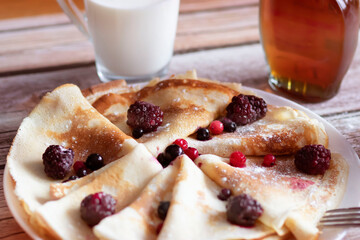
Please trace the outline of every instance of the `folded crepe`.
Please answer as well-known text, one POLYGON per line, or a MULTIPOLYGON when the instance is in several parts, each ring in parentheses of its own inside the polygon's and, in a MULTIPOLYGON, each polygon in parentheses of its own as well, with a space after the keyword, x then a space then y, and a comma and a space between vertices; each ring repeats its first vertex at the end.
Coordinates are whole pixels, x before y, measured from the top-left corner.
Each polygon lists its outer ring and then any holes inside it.
POLYGON ((213 81, 203 81, 191 79, 170 79, 168 80, 153 82, 147 86, 135 93, 113 94, 105 95, 97 100, 93 105, 96 109, 127 134, 131 135, 131 130, 126 123, 127 117, 127 111, 130 105, 137 100, 151 103, 160 107, 164 114, 163 124, 155 132, 145 134, 140 138, 137 141, 145 144, 155 157, 160 153, 171 143, 178 138, 184 138, 192 134, 200 127, 206 127, 225 110, 226 107, 234 96, 239 94, 239 92, 223 84, 213 81))
POLYGON ((305 145, 312 144, 321 144, 328 147, 328 138, 324 126, 316 119, 309 118, 304 112, 288 107, 283 107, 268 105, 268 111, 265 117, 248 125, 237 127, 235 132, 229 133, 225 132, 219 135, 214 135, 209 141, 200 141, 192 137, 185 138, 190 146, 197 148, 200 153, 205 154, 213 154, 224 157, 229 157, 233 151, 240 151, 246 155, 254 155, 256 156, 269 154, 280 155, 294 154, 305 145))
POLYGON ((153 179, 133 203, 118 213, 102 220, 94 229, 96 236, 100 239, 125 239, 129 240, 178 239, 186 239, 190 240, 209 239, 219 240, 224 239, 262 239, 274 234, 275 231, 259 222, 252 228, 246 228, 231 224, 226 219, 226 201, 221 201, 217 197, 221 189, 205 175, 199 169, 186 155, 182 155, 153 179), (163 221, 157 216, 157 211, 160 201, 170 201, 170 207, 160 232, 161 233, 157 233, 158 226, 163 221))
POLYGON ((37 106, 21 124, 15 137, 7 158, 7 165, 9 168, 10 174, 15 183, 15 192, 26 212, 31 215, 35 210, 51 198, 49 191, 49 185, 60 181, 48 177, 45 173, 42 159, 42 155, 47 147, 53 144, 62 146, 73 149, 75 154, 74 161, 85 161, 88 155, 92 153, 97 153, 103 156, 105 163, 111 162, 123 156, 133 149, 137 142, 125 134, 104 117, 95 110, 82 95, 80 89, 74 85, 67 84, 57 88, 52 92, 45 95, 37 106))
POLYGON ((130 105, 137 100, 145 101, 159 106, 164 112, 164 120, 157 132, 146 134, 137 141, 144 143, 155 156, 164 150, 166 146, 178 138, 186 138, 190 146, 197 148, 202 154, 214 154, 228 158, 233 151, 241 151, 247 155, 265 155, 269 153, 280 155, 293 154, 303 146, 309 144, 321 144, 327 147, 328 139, 324 126, 318 120, 309 118, 304 112, 288 107, 281 107, 268 105, 268 112, 264 118, 248 125, 238 127, 234 133, 224 133, 213 136, 209 141, 200 141, 191 136, 199 127, 206 127, 217 118, 226 115, 225 108, 231 102, 231 98, 240 93, 254 95, 254 93, 243 89, 239 83, 222 83, 206 79, 198 79, 194 70, 182 75, 178 75, 164 81, 154 80, 141 90, 118 94, 112 93, 104 95, 92 104, 96 109, 128 135, 131 135, 131 130, 127 124, 127 111, 130 105))
POLYGON ((56 239, 64 239, 81 240, 96 239, 91 228, 80 218, 80 206, 81 202, 87 195, 99 192, 104 192, 110 194, 117 200, 116 207, 116 213, 134 201, 141 191, 153 177, 163 169, 156 159, 149 153, 144 145, 139 144, 128 154, 122 158, 109 164, 88 183, 77 189, 59 200, 49 201, 37 209, 36 214, 36 221, 41 230, 42 235, 50 236, 56 239))
POLYGON ((174 161, 172 165, 170 165, 153 178, 149 184, 145 188, 137 199, 127 207, 115 214, 104 219, 93 229, 96 236, 100 239, 115 239, 138 240, 151 240, 157 238, 156 230, 162 221, 157 215, 157 211, 160 201, 170 201, 175 181, 179 172, 180 161, 174 161))
POLYGON ((263 158, 247 158, 246 167, 240 168, 233 167, 228 164, 228 159, 221 158, 213 155, 203 155, 195 160, 198 165, 205 174, 222 187, 231 189, 233 194, 245 193, 250 195, 254 198, 262 205, 264 212, 259 220, 268 226, 274 229, 281 235, 283 231, 284 226, 292 232, 296 239, 305 240, 316 239, 319 233, 316 224, 327 209, 335 208, 342 199, 346 186, 348 171, 348 166, 345 160, 338 154, 332 154, 332 158, 330 168, 326 171, 324 175, 309 175, 298 171, 295 166, 293 156, 277 157, 276 165, 272 167, 265 167, 261 166, 263 158))

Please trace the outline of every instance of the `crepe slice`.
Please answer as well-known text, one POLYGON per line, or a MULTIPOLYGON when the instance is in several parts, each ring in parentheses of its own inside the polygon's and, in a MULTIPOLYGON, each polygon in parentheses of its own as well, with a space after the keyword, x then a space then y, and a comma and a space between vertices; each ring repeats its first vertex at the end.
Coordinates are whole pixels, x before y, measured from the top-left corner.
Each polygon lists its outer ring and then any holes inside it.
POLYGON ((117 200, 116 209, 116 213, 134 201, 141 191, 153 177, 163 169, 156 159, 149 153, 144 145, 139 144, 127 155, 117 161, 111 163, 89 183, 72 192, 59 200, 48 202, 36 210, 36 219, 44 235, 52 237, 56 239, 96 239, 91 228, 80 218, 80 206, 81 202, 87 195, 99 192, 104 192, 112 195, 117 200))
POLYGON ((133 203, 119 212, 102 220, 93 230, 96 236, 100 239, 115 239, 138 240, 149 240, 156 239, 157 237, 156 229, 162 221, 158 216, 157 209, 161 201, 170 201, 173 187, 178 174, 179 173, 180 161, 173 161, 174 164, 170 165, 153 178, 140 195, 133 203))
POLYGON ((309 175, 298 171, 295 166, 293 156, 277 157, 276 165, 272 167, 265 167, 261 166, 263 158, 247 158, 246 167, 242 168, 231 167, 228 163, 228 159, 224 159, 213 155, 202 155, 196 159, 196 162, 203 172, 219 185, 224 188, 230 188, 233 194, 245 193, 250 195, 254 198, 262 205, 264 212, 259 220, 268 226, 274 229, 281 235, 284 226, 291 231, 294 236, 299 240, 308 240, 317 238, 319 231, 316 227, 318 221, 327 209, 335 208, 340 202, 343 196, 346 185, 348 172, 348 166, 345 160, 338 154, 332 154, 332 158, 330 167, 324 175, 309 175))
POLYGON ((131 86, 127 85, 125 80, 114 80, 116 81, 111 81, 106 83, 102 83, 97 85, 92 86, 89 88, 82 90, 82 92, 83 96, 87 99, 90 104, 92 104, 98 99, 102 96, 105 95, 114 93, 115 94, 128 93, 137 91, 141 87, 137 86, 131 86))
POLYGON ((265 117, 248 125, 237 127, 235 132, 230 133, 224 132, 219 135, 214 135, 209 141, 202 141, 196 140, 194 136, 186 138, 190 146, 197 148, 200 153, 205 154, 213 154, 224 157, 229 157, 233 151, 240 151, 246 155, 252 155, 257 156, 269 154, 282 155, 293 154, 305 145, 312 144, 321 144, 327 147, 328 143, 328 138, 324 126, 318 120, 309 118, 304 112, 288 107, 281 107, 268 105, 268 111, 265 117))
POLYGON ((186 155, 182 155, 175 161, 180 161, 179 173, 176 179, 168 212, 162 228, 157 239, 162 240, 170 239, 175 240, 179 239, 196 240, 204 239, 208 240, 243 239, 260 239, 274 233, 275 232, 258 221, 253 228, 245 228, 229 223, 226 218, 226 201, 219 200, 217 196, 222 189, 206 176, 202 172, 186 155))
POLYGON ((218 240, 225 239, 260 239, 270 236, 275 232, 273 230, 258 222, 254 228, 243 228, 229 223, 226 219, 225 208, 226 202, 218 200, 217 195, 221 189, 200 171, 196 165, 186 156, 182 155, 154 178, 142 192, 140 196, 130 205, 118 213, 102 220, 98 225, 94 227, 94 233, 100 239, 116 239, 139 240, 168 239, 214 239, 218 240), (157 229, 162 220, 157 216, 157 211, 160 201, 170 201, 170 207, 166 218, 159 236, 157 236, 157 229))
POLYGON ((126 123, 128 107, 137 100, 148 102, 153 104, 159 106, 164 113, 164 117, 162 125, 154 132, 145 134, 137 141, 145 144, 155 157, 167 147, 171 143, 178 138, 184 138, 195 132, 200 127, 207 127, 212 121, 223 113, 226 107, 234 96, 239 94, 239 92, 223 84, 213 81, 203 81, 191 79, 170 79, 158 82, 151 82, 150 84, 134 94, 129 93, 123 94, 114 94, 106 95, 97 100, 93 105, 96 109, 127 134, 131 135, 132 130, 126 123))
POLYGON ((31 215, 34 210, 50 199, 49 191, 49 187, 51 183, 59 182, 48 177, 45 173, 42 159, 42 155, 47 147, 52 144, 59 145, 73 149, 75 156, 74 161, 85 161, 88 155, 92 153, 97 153, 103 156, 106 163, 115 160, 129 152, 138 143, 134 140, 125 134, 94 109, 83 96, 79 88, 74 85, 67 84, 57 88, 52 92, 44 96, 28 117, 24 119, 20 126, 7 158, 7 162, 11 176, 15 183, 15 192, 27 213, 31 215))

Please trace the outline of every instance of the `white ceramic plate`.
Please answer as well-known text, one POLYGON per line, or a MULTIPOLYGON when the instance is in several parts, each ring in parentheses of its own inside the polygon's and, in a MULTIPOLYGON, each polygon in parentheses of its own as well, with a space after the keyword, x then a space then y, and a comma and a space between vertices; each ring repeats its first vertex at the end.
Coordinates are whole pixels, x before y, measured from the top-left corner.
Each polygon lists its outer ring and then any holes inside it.
MULTIPOLYGON (((315 118, 324 124, 329 137, 330 147, 331 151, 340 153, 347 161, 350 169, 347 188, 343 199, 339 207, 347 207, 360 206, 360 188, 357 186, 360 181, 360 161, 356 153, 342 135, 329 123, 318 115, 296 103, 279 96, 262 91, 250 88, 246 88, 247 90, 251 90, 264 98, 268 104, 283 106, 289 106, 306 112, 311 118, 315 118)), ((4 175, 4 181, 3 179, 5 197, 9 208, 15 219, 28 235, 35 239, 41 239, 31 227, 28 223, 25 213, 14 193, 14 185, 9 173, 7 166, 6 165, 4 175)), ((342 229, 326 229, 320 237, 323 240, 334 240, 343 239, 346 230, 342 229)))

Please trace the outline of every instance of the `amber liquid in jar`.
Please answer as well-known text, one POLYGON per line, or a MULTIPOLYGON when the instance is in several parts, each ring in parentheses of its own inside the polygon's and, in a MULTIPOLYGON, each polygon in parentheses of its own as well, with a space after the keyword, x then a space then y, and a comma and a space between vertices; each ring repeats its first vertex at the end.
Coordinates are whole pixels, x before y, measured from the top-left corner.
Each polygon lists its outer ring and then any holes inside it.
POLYGON ((351 63, 357 45, 359 22, 359 0, 260 0, 260 18, 261 40, 270 70, 270 76, 269 83, 276 88, 287 92, 309 101, 319 101, 331 98, 338 92, 341 82, 351 63))

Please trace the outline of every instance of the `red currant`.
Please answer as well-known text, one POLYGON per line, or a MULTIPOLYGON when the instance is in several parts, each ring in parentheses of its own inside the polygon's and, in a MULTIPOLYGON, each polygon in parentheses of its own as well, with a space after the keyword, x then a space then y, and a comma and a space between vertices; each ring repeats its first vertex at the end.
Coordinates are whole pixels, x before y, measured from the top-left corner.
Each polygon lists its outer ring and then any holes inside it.
POLYGON ((85 163, 81 161, 76 161, 73 166, 74 171, 77 172, 82 169, 86 169, 85 163))
POLYGON ((212 122, 211 123, 209 127, 210 133, 214 135, 217 135, 222 133, 224 129, 224 126, 222 122, 218 120, 216 120, 212 122))
POLYGON ((187 148, 185 151, 184 151, 187 156, 194 161, 199 155, 199 153, 197 149, 192 147, 187 148))
POLYGON ((271 167, 275 165, 275 163, 276 159, 274 155, 270 154, 268 154, 264 156, 264 160, 262 164, 262 166, 267 167, 271 167))
POLYGON ((172 143, 177 145, 179 146, 184 150, 186 150, 188 148, 188 144, 186 140, 184 139, 177 139, 172 143))
POLYGON ((230 156, 230 165, 234 167, 238 167, 241 168, 246 167, 246 158, 244 154, 243 153, 239 151, 237 151, 233 152, 230 156))

